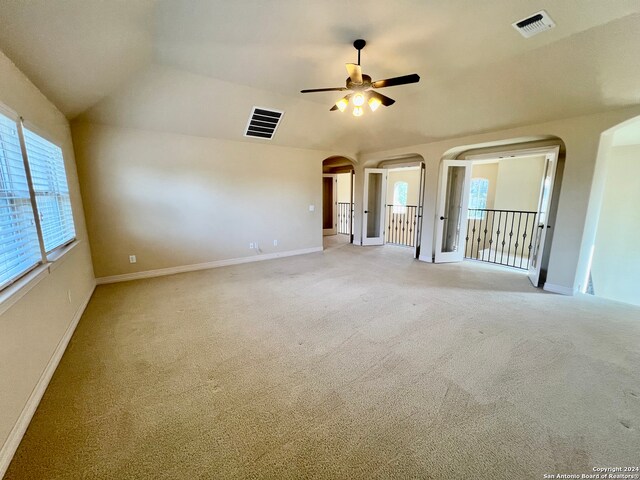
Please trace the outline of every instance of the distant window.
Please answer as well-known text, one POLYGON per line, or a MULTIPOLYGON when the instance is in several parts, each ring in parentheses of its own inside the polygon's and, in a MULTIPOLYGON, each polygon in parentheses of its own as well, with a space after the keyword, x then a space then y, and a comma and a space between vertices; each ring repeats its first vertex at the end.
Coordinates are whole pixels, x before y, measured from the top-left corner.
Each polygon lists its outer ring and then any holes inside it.
POLYGON ((393 213, 402 214, 406 213, 407 199, 408 187, 408 183, 403 181, 398 181, 394 183, 393 200, 393 213))
POLYGON ((482 178, 475 178, 471 180, 471 182, 468 219, 480 219, 484 218, 485 211, 487 203, 489 180, 482 178))

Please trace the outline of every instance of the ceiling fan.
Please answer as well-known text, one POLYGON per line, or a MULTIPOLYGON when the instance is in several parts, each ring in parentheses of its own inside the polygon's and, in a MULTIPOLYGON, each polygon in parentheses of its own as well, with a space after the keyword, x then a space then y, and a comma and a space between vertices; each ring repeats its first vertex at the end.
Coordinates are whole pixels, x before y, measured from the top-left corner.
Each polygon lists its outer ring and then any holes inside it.
POLYGON ((373 112, 381 105, 390 106, 396 101, 373 90, 382 88, 420 82, 420 77, 416 74, 412 74, 376 81, 372 81, 370 76, 362 73, 360 62, 360 52, 366 46, 366 41, 362 39, 358 39, 352 44, 358 52, 358 64, 347 63, 346 66, 349 76, 346 80, 346 87, 339 87, 301 90, 301 93, 308 93, 334 91, 349 91, 351 92, 336 102, 330 111, 340 110, 341 112, 345 111, 350 101, 353 106, 353 116, 361 116, 363 113, 363 106, 366 101, 373 112))

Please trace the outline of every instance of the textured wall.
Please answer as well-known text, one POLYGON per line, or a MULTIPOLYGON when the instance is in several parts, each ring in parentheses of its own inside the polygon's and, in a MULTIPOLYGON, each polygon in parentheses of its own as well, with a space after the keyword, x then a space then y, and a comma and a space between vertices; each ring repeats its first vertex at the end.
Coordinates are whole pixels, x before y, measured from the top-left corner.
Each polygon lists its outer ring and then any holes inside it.
POLYGON ((283 252, 322 246, 321 221, 321 179, 322 161, 330 153, 257 144, 80 123, 72 126, 96 276, 101 277, 254 256, 258 253, 249 249, 249 242, 258 242, 261 253, 283 252), (130 264, 128 256, 137 255, 137 264, 130 264), (316 205, 315 212, 309 212, 309 205, 316 205))
POLYGON ((387 185, 386 204, 393 204, 394 196, 394 187, 396 182, 401 181, 408 183, 407 196, 407 205, 417 205, 418 203, 419 192, 420 170, 416 168, 407 168, 409 169, 394 170, 388 171, 387 185))
POLYGON ((57 346, 70 325, 76 313, 93 289, 94 280, 74 159, 74 155, 68 123, 66 119, 15 66, 7 57, 0 52, 0 102, 23 117, 61 146, 65 160, 77 236, 79 244, 55 263, 55 267, 46 275, 25 295, 0 316, 0 447, 4 444, 50 360, 57 346))

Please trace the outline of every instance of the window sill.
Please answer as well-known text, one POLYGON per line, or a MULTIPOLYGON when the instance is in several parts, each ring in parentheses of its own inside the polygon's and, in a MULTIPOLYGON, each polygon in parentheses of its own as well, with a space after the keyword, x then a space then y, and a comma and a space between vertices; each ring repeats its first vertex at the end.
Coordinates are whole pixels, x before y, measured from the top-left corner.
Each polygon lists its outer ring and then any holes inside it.
POLYGON ((0 293, 0 316, 9 309, 52 272, 61 265, 66 257, 67 253, 74 249, 80 242, 76 240, 55 252, 49 256, 49 261, 35 268, 13 283, 0 293))
POLYGON ((82 242, 75 240, 69 244, 50 253, 48 257, 48 263, 49 271, 52 272, 56 270, 63 262, 67 254, 82 242))

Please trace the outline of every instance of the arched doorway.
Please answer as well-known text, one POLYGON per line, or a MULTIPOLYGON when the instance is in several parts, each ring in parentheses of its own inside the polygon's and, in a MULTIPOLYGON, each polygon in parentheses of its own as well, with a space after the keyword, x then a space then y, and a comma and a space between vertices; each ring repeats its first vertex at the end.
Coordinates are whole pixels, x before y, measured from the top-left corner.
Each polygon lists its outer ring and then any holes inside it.
POLYGON ((496 145, 476 145, 447 152, 441 161, 434 233, 434 259, 435 263, 471 260, 517 269, 527 273, 533 286, 541 286, 545 283, 563 169, 564 145, 558 137, 547 137, 534 141, 496 145))
POLYGON ((407 154, 370 163, 364 168, 362 245, 381 245, 392 246, 412 252, 415 258, 419 258, 422 238, 421 231, 422 226, 425 176, 426 171, 424 158, 418 154, 407 154))
POLYGON ((354 200, 355 162, 348 157, 336 155, 327 158, 323 161, 322 188, 323 195, 322 210, 323 245, 325 249, 353 243, 354 235, 354 200))
POLYGON ((595 173, 589 214, 594 216, 596 227, 592 234, 590 255, 586 279, 582 283, 582 292, 609 299, 637 305, 640 305, 640 252, 637 247, 637 239, 640 234, 640 189, 638 189, 638 179, 640 175, 640 117, 635 117, 604 132, 601 136, 600 145, 595 173))

